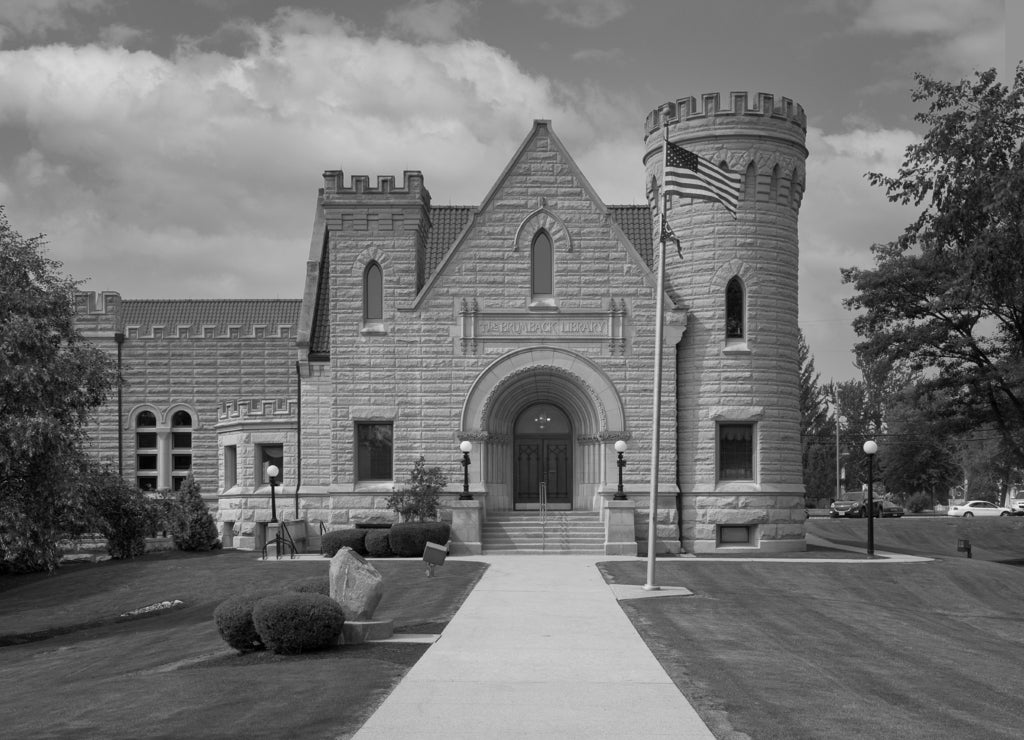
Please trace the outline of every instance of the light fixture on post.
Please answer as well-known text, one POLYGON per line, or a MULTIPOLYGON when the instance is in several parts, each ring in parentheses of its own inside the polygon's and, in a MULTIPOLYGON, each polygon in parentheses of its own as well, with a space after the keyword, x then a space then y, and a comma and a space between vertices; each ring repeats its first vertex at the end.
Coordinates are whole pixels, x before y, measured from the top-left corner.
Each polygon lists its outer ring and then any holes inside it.
POLYGON ((868 478, 867 501, 867 552, 868 556, 874 556, 874 536, 873 525, 874 515, 873 492, 873 459, 878 450, 877 444, 873 440, 869 440, 864 443, 863 448, 864 453, 868 456, 868 478))
POLYGON ((272 517, 270 521, 273 523, 277 523, 276 508, 276 493, 275 489, 276 483, 276 479, 280 471, 278 467, 274 465, 269 465, 266 470, 266 473, 269 479, 271 490, 271 495, 272 517))
POLYGON ((617 491, 612 500, 628 500, 624 492, 623 483, 623 470, 626 465, 624 454, 627 448, 627 443, 620 439, 614 443, 614 448, 617 453, 618 479, 617 491))
POLYGON ((840 442, 840 434, 842 425, 847 422, 846 416, 836 416, 835 452, 836 450, 836 501, 843 500, 842 491, 841 465, 840 442))
POLYGON ((461 463, 464 469, 464 475, 463 492, 459 497, 460 500, 472 500, 473 498, 470 492, 469 483, 469 467, 471 463, 470 456, 473 446, 469 440, 465 440, 460 443, 459 448, 463 454, 462 462, 461 463))

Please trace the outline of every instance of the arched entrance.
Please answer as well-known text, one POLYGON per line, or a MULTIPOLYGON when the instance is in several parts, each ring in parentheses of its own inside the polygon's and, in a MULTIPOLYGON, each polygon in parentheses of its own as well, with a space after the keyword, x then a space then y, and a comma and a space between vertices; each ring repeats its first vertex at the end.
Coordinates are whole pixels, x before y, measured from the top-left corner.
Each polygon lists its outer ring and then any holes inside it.
POLYGON ((520 413, 514 425, 514 459, 513 508, 517 510, 537 509, 543 506, 556 510, 568 510, 573 508, 573 437, 570 419, 558 406, 548 403, 530 405, 520 413))
POLYGON ((459 438, 472 440, 488 511, 506 511, 538 507, 541 480, 547 483, 549 508, 592 510, 600 506, 598 494, 614 467, 612 446, 618 438, 628 438, 621 398, 613 383, 593 360, 569 351, 551 347, 534 347, 508 353, 481 372, 466 395, 459 438), (540 416, 551 417, 542 430, 538 425, 540 416))

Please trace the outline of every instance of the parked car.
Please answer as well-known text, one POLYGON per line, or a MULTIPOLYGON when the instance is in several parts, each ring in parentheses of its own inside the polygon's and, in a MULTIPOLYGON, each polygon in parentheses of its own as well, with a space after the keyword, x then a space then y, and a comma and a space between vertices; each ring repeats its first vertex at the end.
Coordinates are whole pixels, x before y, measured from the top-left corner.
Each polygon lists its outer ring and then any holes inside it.
POLYGON ((979 516, 1009 516, 1013 512, 1008 508, 999 506, 989 501, 975 500, 958 505, 951 505, 947 512, 948 516, 966 517, 979 516))
POLYGON ((1019 498, 1015 499, 1011 499, 1009 503, 1009 507, 1013 515, 1020 516, 1024 516, 1024 499, 1019 498))
MULTIPOLYGON (((837 501, 832 503, 830 507, 830 516, 834 518, 841 517, 865 517, 867 510, 867 499, 858 498, 837 501)), ((873 504, 875 517, 901 517, 905 514, 903 507, 887 499, 874 499, 873 504)))

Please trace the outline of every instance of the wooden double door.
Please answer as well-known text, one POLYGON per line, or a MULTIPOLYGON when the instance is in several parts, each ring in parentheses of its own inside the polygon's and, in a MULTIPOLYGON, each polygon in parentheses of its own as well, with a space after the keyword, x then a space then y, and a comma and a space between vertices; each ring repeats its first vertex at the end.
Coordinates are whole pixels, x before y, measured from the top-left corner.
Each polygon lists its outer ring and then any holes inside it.
POLYGON ((517 436, 514 445, 515 464, 514 497, 514 508, 518 510, 539 509, 546 489, 546 503, 548 509, 567 510, 572 508, 572 439, 570 435, 546 435, 542 436, 517 436))

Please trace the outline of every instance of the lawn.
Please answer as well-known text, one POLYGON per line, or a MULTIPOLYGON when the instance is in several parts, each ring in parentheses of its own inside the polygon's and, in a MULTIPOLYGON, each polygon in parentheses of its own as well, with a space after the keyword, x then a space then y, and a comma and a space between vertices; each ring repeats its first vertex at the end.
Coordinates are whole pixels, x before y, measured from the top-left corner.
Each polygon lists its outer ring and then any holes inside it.
MULTIPOLYGON (((345 738, 354 733, 426 649, 426 644, 391 642, 340 647, 304 656, 238 655, 220 639, 212 618, 214 608, 227 596, 254 588, 275 588, 327 573, 328 561, 262 561, 252 553, 226 551, 203 554, 158 553, 135 560, 64 566, 55 575, 0 576, 0 723, 5 737, 203 738, 266 737, 345 738), (183 605, 137 617, 120 616, 155 603, 179 600, 183 605)), ((396 633, 439 633, 483 574, 485 564, 450 560, 427 579, 422 560, 371 560, 384 577, 385 593, 375 617, 394 620, 396 633)))
MULTIPOLYGON (((719 739, 750 737, 760 740, 827 737, 842 740, 873 738, 986 740, 1020 737, 1020 680, 1024 651, 1020 609, 1024 599, 1024 568, 1007 563, 1024 561, 1024 521, 1019 518, 968 522, 937 518, 875 521, 876 547, 937 558, 923 563, 792 563, 712 562, 695 559, 658 560, 657 583, 688 588, 694 595, 621 601, 622 608, 659 661, 719 739), (974 559, 956 553, 956 540, 966 535, 973 539, 974 559)), ((862 547, 867 520, 811 521, 808 532, 862 547)), ((646 583, 645 563, 624 561, 600 565, 610 583, 646 583)))

